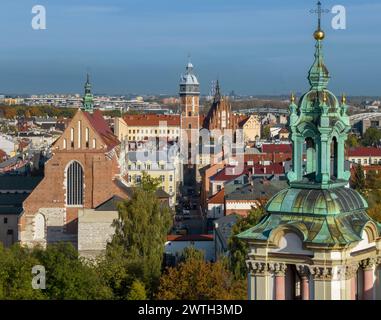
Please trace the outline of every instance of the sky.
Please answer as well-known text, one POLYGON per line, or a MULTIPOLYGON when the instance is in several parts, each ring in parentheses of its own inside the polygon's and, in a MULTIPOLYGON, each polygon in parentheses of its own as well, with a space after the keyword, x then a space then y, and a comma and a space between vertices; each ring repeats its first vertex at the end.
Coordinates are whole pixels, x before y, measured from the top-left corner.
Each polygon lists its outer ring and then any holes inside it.
MULTIPOLYGON (((234 90, 237 94, 272 95, 287 94, 292 91, 303 92, 308 89, 307 72, 313 61, 315 43, 312 34, 316 27, 316 16, 309 11, 317 6, 314 0, 90 0, 1 0, 0 21, 0 92, 7 94, 82 93, 86 72, 90 72, 95 92, 109 94, 177 94, 179 78, 190 56, 201 85, 201 91, 205 94, 209 92, 212 80, 219 78, 224 94, 234 90), (32 6, 45 5, 47 17, 47 30, 32 30, 32 6)), ((345 5, 347 17, 347 29, 335 30, 331 27, 332 13, 324 14, 323 27, 326 32, 324 47, 325 60, 332 77, 329 87, 335 93, 345 92, 349 95, 381 95, 381 0, 327 0, 322 2, 325 9, 330 9, 335 5, 345 5)))

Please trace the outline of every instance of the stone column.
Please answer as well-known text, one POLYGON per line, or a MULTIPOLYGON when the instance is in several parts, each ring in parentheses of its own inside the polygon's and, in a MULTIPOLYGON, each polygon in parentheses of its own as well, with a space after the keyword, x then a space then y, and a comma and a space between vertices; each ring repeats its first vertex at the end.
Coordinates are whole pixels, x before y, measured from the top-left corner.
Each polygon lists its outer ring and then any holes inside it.
POLYGON ((314 300, 332 300, 332 284, 333 268, 330 266, 325 266, 313 265, 309 267, 309 269, 311 274, 313 278, 314 284, 314 300))
POLYGON ((286 298, 285 274, 286 268, 286 264, 282 263, 274 263, 270 268, 274 270, 275 278, 275 300, 285 300, 286 298))
POLYGON ((297 270, 301 279, 301 299, 304 300, 308 300, 310 299, 309 284, 309 275, 310 275, 308 266, 302 265, 297 265, 297 270))
POLYGON ((248 289, 249 293, 249 300, 273 300, 269 293, 270 291, 268 287, 270 275, 268 265, 267 263, 261 261, 249 260, 247 262, 247 266, 250 272, 249 287, 248 289))
POLYGON ((356 277, 354 277, 356 276, 352 277, 351 282, 351 289, 350 300, 356 300, 356 277))
POLYGON ((371 258, 366 259, 361 261, 361 266, 363 269, 364 274, 363 289, 363 300, 373 300, 374 298, 374 268, 376 261, 376 260, 372 258, 371 258))
POLYGON ((356 300, 357 286, 357 277, 358 263, 346 266, 346 279, 349 279, 349 285, 350 283, 349 289, 350 291, 348 296, 350 300, 356 300))

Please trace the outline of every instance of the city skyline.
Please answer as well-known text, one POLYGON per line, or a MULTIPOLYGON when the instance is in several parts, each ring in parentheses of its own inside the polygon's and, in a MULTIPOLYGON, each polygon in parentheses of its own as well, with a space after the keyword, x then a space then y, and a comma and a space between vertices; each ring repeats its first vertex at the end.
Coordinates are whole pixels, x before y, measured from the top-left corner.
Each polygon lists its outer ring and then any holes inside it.
MULTIPOLYGON (((180 74, 184 72, 189 53, 201 84, 201 93, 208 94, 212 80, 219 78, 225 95, 232 90, 242 95, 282 95, 292 91, 301 92, 308 87, 306 71, 313 62, 312 33, 316 27, 310 11, 316 3, 296 0, 285 3, 275 0, 267 2, 241 0, 233 4, 228 1, 194 1, 190 4, 164 0, 159 3, 152 1, 121 0, 101 1, 81 1, 80 5, 71 0, 64 4, 53 4, 43 0, 38 4, 45 5, 47 12, 47 30, 36 31, 31 28, 31 9, 35 3, 26 0, 19 3, 5 2, 0 25, 8 32, 0 52, 0 91, 4 93, 36 94, 53 93, 80 93, 84 82, 84 75, 88 70, 91 74, 95 92, 108 94, 147 93, 176 95, 180 74)), ((327 37, 323 48, 327 65, 333 75, 330 88, 336 92, 345 92, 350 95, 379 96, 377 70, 381 70, 381 63, 378 58, 381 48, 381 39, 377 35, 381 22, 376 17, 381 7, 376 1, 368 0, 359 5, 350 0, 341 3, 347 9, 347 30, 333 30, 330 24, 333 14, 325 15, 323 25, 327 37)), ((334 1, 323 1, 324 8, 331 8, 338 3, 334 1)))

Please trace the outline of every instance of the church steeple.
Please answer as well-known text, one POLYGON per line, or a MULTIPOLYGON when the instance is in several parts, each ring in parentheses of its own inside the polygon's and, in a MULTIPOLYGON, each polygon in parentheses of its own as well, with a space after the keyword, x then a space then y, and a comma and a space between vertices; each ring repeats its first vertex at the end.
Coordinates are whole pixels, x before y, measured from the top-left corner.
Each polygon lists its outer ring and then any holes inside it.
POLYGON ((92 92, 92 86, 90 82, 90 77, 88 73, 87 76, 86 82, 84 87, 85 89, 85 94, 83 98, 82 109, 87 112, 92 113, 93 113, 94 107, 94 98, 92 92))
POLYGON ((219 80, 217 80, 216 83, 215 90, 214 103, 217 103, 221 101, 221 96, 220 87, 219 80))
POLYGON ((318 5, 318 27, 314 34, 316 42, 315 60, 307 76, 311 86, 310 90, 300 98, 298 107, 295 103, 295 96, 291 97, 289 124, 293 146, 293 167, 288 176, 291 187, 306 188, 318 188, 325 189, 347 184, 350 176, 344 165, 345 161, 344 150, 345 143, 350 127, 349 119, 347 112, 346 100, 342 99, 341 104, 334 94, 327 89, 330 76, 324 62, 322 51, 322 42, 326 35, 321 28, 321 4, 319 0, 318 5))
POLYGON ((308 77, 309 82, 311 86, 311 90, 316 90, 320 91, 326 89, 330 78, 328 70, 324 63, 323 53, 322 48, 322 42, 325 38, 325 34, 321 27, 321 15, 322 11, 321 7, 321 3, 319 0, 318 5, 318 25, 317 29, 314 33, 314 37, 316 41, 315 49, 315 60, 309 72, 308 77))

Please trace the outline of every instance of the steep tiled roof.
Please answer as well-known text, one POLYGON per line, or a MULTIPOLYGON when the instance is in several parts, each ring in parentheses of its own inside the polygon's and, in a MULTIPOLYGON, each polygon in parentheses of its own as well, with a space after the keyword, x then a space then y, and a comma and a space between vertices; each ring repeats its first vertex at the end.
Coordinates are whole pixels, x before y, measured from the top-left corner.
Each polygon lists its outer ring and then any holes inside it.
POLYGON ((225 194, 224 189, 222 189, 214 195, 208 199, 208 204, 223 204, 224 202, 224 198, 225 194))
POLYGON ((148 115, 150 114, 146 114, 142 115, 127 115, 123 117, 124 120, 128 126, 140 126, 144 127, 151 126, 159 126, 160 122, 166 122, 167 127, 168 126, 180 126, 180 116, 178 115, 164 115, 156 114, 148 115))
POLYGON ((210 179, 213 181, 229 181, 239 177, 240 176, 246 173, 247 173, 247 168, 243 168, 243 171, 241 167, 236 168, 232 166, 227 166, 216 174, 210 179), (230 171, 228 175, 227 169, 231 170, 231 173, 230 171), (232 172, 235 171, 236 173, 232 172))
POLYGON ((351 157, 371 157, 380 156, 381 158, 381 148, 369 147, 359 147, 355 148, 352 148, 348 150, 348 156, 351 157))
POLYGON ((97 110, 92 114, 87 112, 83 112, 85 116, 88 120, 92 126, 95 131, 100 135, 103 141, 107 146, 107 148, 109 151, 121 143, 113 133, 106 121, 103 117, 101 111, 97 110))

